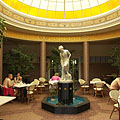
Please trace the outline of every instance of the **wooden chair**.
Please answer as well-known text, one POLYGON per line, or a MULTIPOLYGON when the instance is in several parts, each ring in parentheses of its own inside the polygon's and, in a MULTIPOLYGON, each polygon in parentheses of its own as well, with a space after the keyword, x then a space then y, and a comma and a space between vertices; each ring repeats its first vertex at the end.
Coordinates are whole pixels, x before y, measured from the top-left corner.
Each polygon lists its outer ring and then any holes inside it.
POLYGON ((79 79, 80 86, 84 94, 86 90, 87 92, 89 90, 89 86, 90 85, 86 84, 86 81, 82 79, 79 79))
POLYGON ((42 77, 39 78, 40 84, 39 86, 38 84, 38 89, 39 93, 42 93, 45 88, 45 85, 46 79, 42 77))
POLYGON ((45 78, 41 77, 39 78, 40 84, 44 84, 46 80, 45 78))
POLYGON ((97 81, 97 82, 102 80, 99 78, 93 78, 92 81, 97 81))
POLYGON ((41 82, 37 79, 33 79, 35 80, 33 81, 35 86, 34 93, 37 94, 38 94, 38 87, 40 83, 41 82))
POLYGON ((111 113, 109 118, 111 119, 111 117, 114 111, 117 110, 119 111, 120 110, 119 105, 118 99, 119 95, 119 91, 117 90, 111 90, 109 93, 109 95, 114 104, 113 105, 113 109, 111 113))
POLYGON ((104 97, 103 90, 104 92, 103 86, 104 88, 104 83, 100 82, 96 82, 93 86, 93 93, 95 97, 98 95, 99 92, 102 96, 103 97, 104 97))
POLYGON ((27 87, 27 101, 28 105, 31 99, 32 100, 34 97, 34 93, 35 85, 31 84, 31 86, 27 87))

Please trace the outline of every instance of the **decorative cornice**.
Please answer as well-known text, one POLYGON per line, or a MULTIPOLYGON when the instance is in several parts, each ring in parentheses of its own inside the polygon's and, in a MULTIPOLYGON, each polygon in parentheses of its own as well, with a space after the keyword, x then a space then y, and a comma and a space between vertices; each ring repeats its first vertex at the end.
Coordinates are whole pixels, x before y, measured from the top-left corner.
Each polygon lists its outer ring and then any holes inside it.
POLYGON ((21 32, 13 31, 12 30, 8 30, 7 33, 7 37, 12 38, 25 40, 32 41, 37 41, 41 42, 39 41, 52 42, 70 42, 68 43, 73 42, 77 42, 92 41, 97 41, 111 39, 120 37, 120 30, 116 30, 111 32, 103 33, 96 34, 92 35, 86 35, 72 36, 68 37, 67 35, 67 37, 63 36, 47 36, 43 35, 29 34, 21 32))

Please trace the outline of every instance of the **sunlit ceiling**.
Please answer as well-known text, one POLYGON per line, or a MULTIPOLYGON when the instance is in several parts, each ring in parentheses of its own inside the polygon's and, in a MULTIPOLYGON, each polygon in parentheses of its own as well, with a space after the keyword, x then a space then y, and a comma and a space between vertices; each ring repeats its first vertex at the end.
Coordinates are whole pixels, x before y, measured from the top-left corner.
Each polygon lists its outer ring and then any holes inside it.
POLYGON ((109 11, 115 8, 120 5, 120 0, 1 0, 3 1, 11 7, 23 13, 28 14, 34 16, 45 18, 56 19, 73 19, 89 17, 101 14, 109 11))

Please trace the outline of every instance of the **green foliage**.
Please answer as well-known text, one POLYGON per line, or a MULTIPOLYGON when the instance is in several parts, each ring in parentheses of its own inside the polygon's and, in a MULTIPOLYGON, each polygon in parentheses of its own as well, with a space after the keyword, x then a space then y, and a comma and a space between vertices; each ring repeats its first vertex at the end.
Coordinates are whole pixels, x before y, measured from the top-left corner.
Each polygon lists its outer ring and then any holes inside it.
POLYGON ((49 90, 53 98, 57 95, 57 93, 54 87, 51 87, 53 88, 49 88, 51 89, 49 90))
POLYGON ((1 46, 1 41, 5 38, 6 40, 6 30, 7 30, 5 26, 5 24, 6 24, 4 19, 0 18, 0 48, 1 46))
POLYGON ((120 74, 120 47, 113 47, 110 52, 110 58, 108 62, 112 64, 111 65, 116 67, 118 70, 120 74))
POLYGON ((52 56, 50 58, 51 62, 53 60, 54 61, 53 63, 56 67, 59 63, 60 65, 60 53, 58 49, 57 48, 53 48, 52 51, 52 56))
MULTIPOLYGON (((52 48, 52 55, 47 57, 49 60, 50 58, 50 64, 49 68, 52 69, 54 69, 55 74, 56 72, 59 73, 60 72, 59 67, 60 69, 60 53, 58 49, 56 48, 52 48)), ((54 74, 54 73, 53 72, 53 74, 54 74)))
POLYGON ((11 49, 8 53, 4 54, 4 63, 6 63, 8 71, 8 72, 13 74, 14 75, 18 74, 16 73, 21 73, 22 75, 26 75, 30 70, 34 68, 33 64, 31 63, 32 57, 32 55, 31 54, 27 54, 24 52, 24 48, 22 47, 17 46, 19 47, 11 49))

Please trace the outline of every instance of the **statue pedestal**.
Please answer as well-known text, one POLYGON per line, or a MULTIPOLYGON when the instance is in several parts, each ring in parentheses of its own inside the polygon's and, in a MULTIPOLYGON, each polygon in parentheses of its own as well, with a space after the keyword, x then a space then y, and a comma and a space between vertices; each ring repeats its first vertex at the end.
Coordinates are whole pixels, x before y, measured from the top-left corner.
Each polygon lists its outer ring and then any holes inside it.
POLYGON ((58 85, 58 102, 62 104, 72 104, 73 102, 73 82, 59 82, 58 85))

